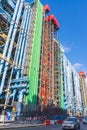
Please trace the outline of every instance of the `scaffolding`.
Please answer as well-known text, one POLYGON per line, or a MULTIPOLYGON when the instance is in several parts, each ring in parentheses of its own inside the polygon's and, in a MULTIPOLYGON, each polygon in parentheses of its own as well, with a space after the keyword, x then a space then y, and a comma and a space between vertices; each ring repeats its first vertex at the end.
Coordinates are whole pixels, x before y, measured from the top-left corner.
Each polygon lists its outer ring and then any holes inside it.
POLYGON ((54 40, 54 100, 56 105, 60 107, 60 44, 55 38, 54 40))
POLYGON ((43 24, 42 39, 41 55, 40 71, 39 89, 39 100, 41 100, 42 104, 46 105, 49 104, 50 101, 54 101, 54 36, 57 40, 57 31, 59 28, 59 24, 55 17, 54 16, 54 15, 47 16, 47 12, 48 13, 50 9, 48 5, 47 4, 44 8, 45 14, 43 20, 43 24), (55 37, 54 35, 55 33, 55 37))

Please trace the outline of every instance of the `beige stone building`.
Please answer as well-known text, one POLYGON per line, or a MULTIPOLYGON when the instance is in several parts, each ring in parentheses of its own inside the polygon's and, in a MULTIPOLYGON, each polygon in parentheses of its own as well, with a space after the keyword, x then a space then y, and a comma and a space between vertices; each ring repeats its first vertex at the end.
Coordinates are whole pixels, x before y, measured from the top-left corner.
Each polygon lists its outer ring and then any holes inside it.
POLYGON ((79 72, 80 80, 80 85, 81 89, 82 99, 83 109, 85 113, 87 110, 87 77, 85 73, 86 72, 79 72))

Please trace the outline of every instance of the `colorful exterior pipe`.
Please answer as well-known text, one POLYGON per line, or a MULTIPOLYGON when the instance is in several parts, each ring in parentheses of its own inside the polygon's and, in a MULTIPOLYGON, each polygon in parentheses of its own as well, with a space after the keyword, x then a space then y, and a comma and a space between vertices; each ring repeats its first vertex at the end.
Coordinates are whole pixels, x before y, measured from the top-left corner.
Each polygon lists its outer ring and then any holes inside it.
POLYGON ((60 44, 60 107, 64 109, 64 81, 63 68, 63 52, 64 52, 60 44))
POLYGON ((28 104, 29 102, 35 104, 37 103, 38 91, 38 85, 39 75, 40 59, 40 55, 41 43, 42 29, 42 25, 43 11, 43 7, 41 3, 39 2, 41 1, 38 1, 36 7, 36 16, 34 30, 33 36, 32 39, 33 37, 32 45, 31 56, 30 61, 29 65, 30 63, 29 74, 28 73, 29 81, 29 93, 26 98, 28 104))
POLYGON ((35 1, 34 0, 31 4, 27 3, 23 0, 18 0, 13 2, 12 0, 0 0, 0 3, 2 3, 1 10, 7 15, 4 15, 0 14, 4 20, 2 20, 4 24, 0 24, 1 29, 2 27, 2 32, 3 34, 0 34, 1 39, 0 44, 1 49, 0 50, 0 56, 1 60, 0 65, 0 100, 3 100, 2 99, 6 102, 8 98, 10 99, 11 97, 11 105, 13 105, 15 100, 16 102, 17 100, 17 115, 19 119, 21 112, 21 107, 23 102, 23 98, 26 93, 27 93, 26 100, 27 104, 37 104, 38 95, 45 105, 46 105, 51 101, 59 107, 69 110, 73 112, 78 110, 81 111, 82 109, 82 102, 80 88, 79 80, 79 76, 78 75, 65 55, 61 45, 59 44, 61 43, 58 44, 57 36, 58 30, 60 26, 57 20, 54 15, 48 15, 46 14, 50 11, 50 7, 47 5, 43 7, 39 0, 35 1), (6 27, 8 27, 8 32, 4 34, 3 28, 6 29, 6 27), (3 7, 3 4, 7 4, 5 5, 4 6, 10 11, 6 11, 3 7), (6 94, 8 89, 10 94, 6 94), (11 26, 7 26, 7 23, 10 25, 11 26), (9 17, 9 20, 7 20, 7 17, 9 17), (24 70, 28 70, 26 71, 24 73, 24 70), (38 94, 38 90, 39 90, 39 94, 38 94), (8 7, 6 6, 9 5, 8 7), (25 65, 26 62, 26 67, 25 65))
MULTIPOLYGON (((19 8, 18 9, 18 13, 16 13, 17 16, 15 22, 17 24, 14 24, 14 29, 12 33, 12 25, 11 28, 10 26, 11 30, 9 30, 9 33, 7 39, 6 47, 8 45, 9 41, 10 43, 9 46, 7 56, 7 61, 11 60, 10 59, 11 55, 14 42, 14 41, 16 34, 18 26, 19 21, 21 14, 22 9, 24 0, 21 0, 19 4, 18 2, 19 8), (10 33, 12 35, 12 39, 11 42, 10 42, 9 36, 10 33)), ((5 72, 4 70, 1 83, 0 92, 0 96, 2 93, 3 89, 6 76, 6 75, 8 68, 9 63, 7 62, 5 64, 5 72)), ((2 71, 3 64, 1 61, 1 65, 0 70, 2 71)), ((4 50, 5 54, 7 51, 5 50, 4 50)), ((18 6, 17 5, 17 7, 18 7, 18 6)), ((16 12, 16 11, 15 10, 15 12, 16 12)), ((6 48, 5 47, 5 49, 6 49, 6 48)), ((3 53, 3 55, 4 55, 4 54, 3 53)))

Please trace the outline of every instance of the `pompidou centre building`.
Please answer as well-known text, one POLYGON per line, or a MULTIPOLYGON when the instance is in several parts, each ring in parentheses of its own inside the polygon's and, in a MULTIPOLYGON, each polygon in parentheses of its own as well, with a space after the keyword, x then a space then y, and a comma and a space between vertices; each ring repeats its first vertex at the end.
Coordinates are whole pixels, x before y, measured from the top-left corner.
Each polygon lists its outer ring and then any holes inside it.
POLYGON ((39 103, 39 101, 45 106, 51 101, 57 106, 61 108, 65 109, 69 111, 77 111, 82 112, 82 100, 80 87, 79 76, 65 55, 61 45, 58 39, 58 31, 60 27, 59 23, 57 19, 54 14, 50 14, 50 8, 48 4, 43 6, 39 0, 32 1, 30 3, 24 0, 0 0, 0 114, 3 110, 7 111, 8 109, 12 110, 15 106, 17 113, 18 118, 21 113, 22 105, 34 104, 35 105, 39 103))

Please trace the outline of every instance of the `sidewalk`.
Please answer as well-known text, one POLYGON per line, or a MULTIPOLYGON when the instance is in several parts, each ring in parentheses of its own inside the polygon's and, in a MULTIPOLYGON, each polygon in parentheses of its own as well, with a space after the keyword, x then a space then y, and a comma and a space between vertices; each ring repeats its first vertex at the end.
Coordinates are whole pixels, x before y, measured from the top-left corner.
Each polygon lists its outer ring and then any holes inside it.
POLYGON ((32 124, 24 123, 20 122, 22 123, 12 122, 14 123, 5 123, 4 126, 1 122, 0 125, 0 130, 5 129, 12 129, 19 128, 32 127, 40 126, 44 126, 44 124, 34 124, 36 123, 32 124))

